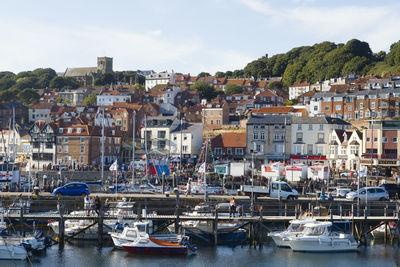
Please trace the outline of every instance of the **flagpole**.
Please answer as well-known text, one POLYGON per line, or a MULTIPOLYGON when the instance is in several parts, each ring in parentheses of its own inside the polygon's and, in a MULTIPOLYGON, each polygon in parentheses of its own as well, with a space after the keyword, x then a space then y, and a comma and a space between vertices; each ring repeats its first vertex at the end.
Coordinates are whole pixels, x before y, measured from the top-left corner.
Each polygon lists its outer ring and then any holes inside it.
POLYGON ((102 108, 102 126, 101 135, 102 133, 101 142, 101 183, 103 186, 104 180, 104 108, 102 108))
POLYGON ((132 191, 134 186, 135 180, 135 164, 134 166, 135 158, 135 124, 136 116, 136 112, 134 109, 133 114, 133 134, 132 155, 132 191))

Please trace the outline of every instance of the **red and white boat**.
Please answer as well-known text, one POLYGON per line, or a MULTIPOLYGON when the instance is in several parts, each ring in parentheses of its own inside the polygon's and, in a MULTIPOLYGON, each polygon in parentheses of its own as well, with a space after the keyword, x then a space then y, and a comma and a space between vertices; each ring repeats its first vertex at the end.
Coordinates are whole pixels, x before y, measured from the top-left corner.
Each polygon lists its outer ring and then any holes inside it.
POLYGON ((134 242, 127 243, 122 246, 127 251, 131 253, 143 254, 174 255, 184 255, 188 252, 188 248, 186 245, 178 243, 173 243, 157 239, 148 236, 146 237, 140 237, 134 242))

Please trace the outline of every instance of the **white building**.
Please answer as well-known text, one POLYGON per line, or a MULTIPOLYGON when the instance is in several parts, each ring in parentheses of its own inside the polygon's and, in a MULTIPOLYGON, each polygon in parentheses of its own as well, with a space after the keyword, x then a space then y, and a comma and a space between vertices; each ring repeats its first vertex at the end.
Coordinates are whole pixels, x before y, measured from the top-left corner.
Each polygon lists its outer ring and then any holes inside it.
POLYGON ((29 122, 32 123, 36 121, 37 120, 42 120, 48 123, 51 121, 51 117, 50 116, 51 110, 54 105, 53 103, 43 103, 41 102, 30 107, 29 110, 29 122))
POLYGON ((170 140, 170 154, 173 155, 180 156, 182 147, 182 152, 183 158, 190 158, 197 157, 201 150, 202 146, 203 134, 202 136, 203 130, 203 125, 200 123, 183 123, 182 132, 180 131, 180 127, 171 133, 170 140))
POLYGON ((306 82, 302 82, 304 83, 296 83, 289 87, 289 100, 295 99, 299 97, 301 95, 309 91, 310 91, 310 83, 306 82))
POLYGON ((146 90, 147 91, 157 85, 162 84, 174 83, 175 81, 176 76, 174 72, 169 73, 165 71, 166 72, 161 72, 159 73, 153 72, 150 74, 146 76, 145 86, 146 90))
POLYGON ((15 131, 6 129, 2 130, 0 138, 0 158, 5 160, 7 155, 12 161, 14 154, 16 161, 22 161, 28 157, 30 157, 30 149, 29 136, 27 135, 27 131, 23 130, 20 126, 15 126, 15 131), (14 153, 15 150, 15 155, 14 153))
POLYGON ((291 142, 291 153, 297 155, 327 155, 330 141, 329 138, 331 132, 335 129, 341 129, 343 130, 352 128, 350 124, 342 120, 328 117, 324 117, 292 117, 291 132, 292 139, 291 142))
POLYGON ((99 95, 97 95, 97 106, 111 106, 115 104, 113 103, 123 103, 130 102, 131 100, 131 96, 129 95, 120 95, 118 91, 114 90, 112 91, 105 91, 103 92, 99 95))
POLYGON ((347 130, 340 130, 336 129, 331 132, 330 138, 328 159, 330 164, 333 168, 350 170, 359 170, 360 164, 360 158, 362 154, 363 148, 363 137, 361 132, 355 129, 347 130))

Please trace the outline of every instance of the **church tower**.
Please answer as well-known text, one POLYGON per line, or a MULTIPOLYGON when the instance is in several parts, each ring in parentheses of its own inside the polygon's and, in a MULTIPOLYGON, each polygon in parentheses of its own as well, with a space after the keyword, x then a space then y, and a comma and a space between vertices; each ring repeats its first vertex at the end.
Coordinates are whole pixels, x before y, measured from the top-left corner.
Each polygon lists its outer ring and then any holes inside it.
POLYGON ((107 57, 97 57, 97 68, 98 72, 103 73, 101 74, 109 73, 113 73, 113 58, 107 57))

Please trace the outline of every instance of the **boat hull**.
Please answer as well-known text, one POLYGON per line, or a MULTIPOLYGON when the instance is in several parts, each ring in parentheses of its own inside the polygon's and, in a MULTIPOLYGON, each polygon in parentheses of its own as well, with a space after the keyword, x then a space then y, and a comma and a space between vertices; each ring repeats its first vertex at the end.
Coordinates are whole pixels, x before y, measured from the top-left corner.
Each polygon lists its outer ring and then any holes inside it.
POLYGON ((347 239, 343 240, 338 239, 322 241, 317 240, 299 239, 289 240, 290 247, 293 251, 306 252, 352 252, 357 251, 358 247, 358 242, 353 242, 347 239))
POLYGON ((155 247, 135 246, 127 246, 123 245, 122 247, 127 251, 130 253, 141 254, 162 255, 184 255, 188 252, 186 247, 155 247))
POLYGON ((15 246, 13 245, 9 246, 5 245, 1 245, 0 248, 0 259, 3 260, 22 260, 26 259, 28 255, 26 249, 22 246, 15 246))

